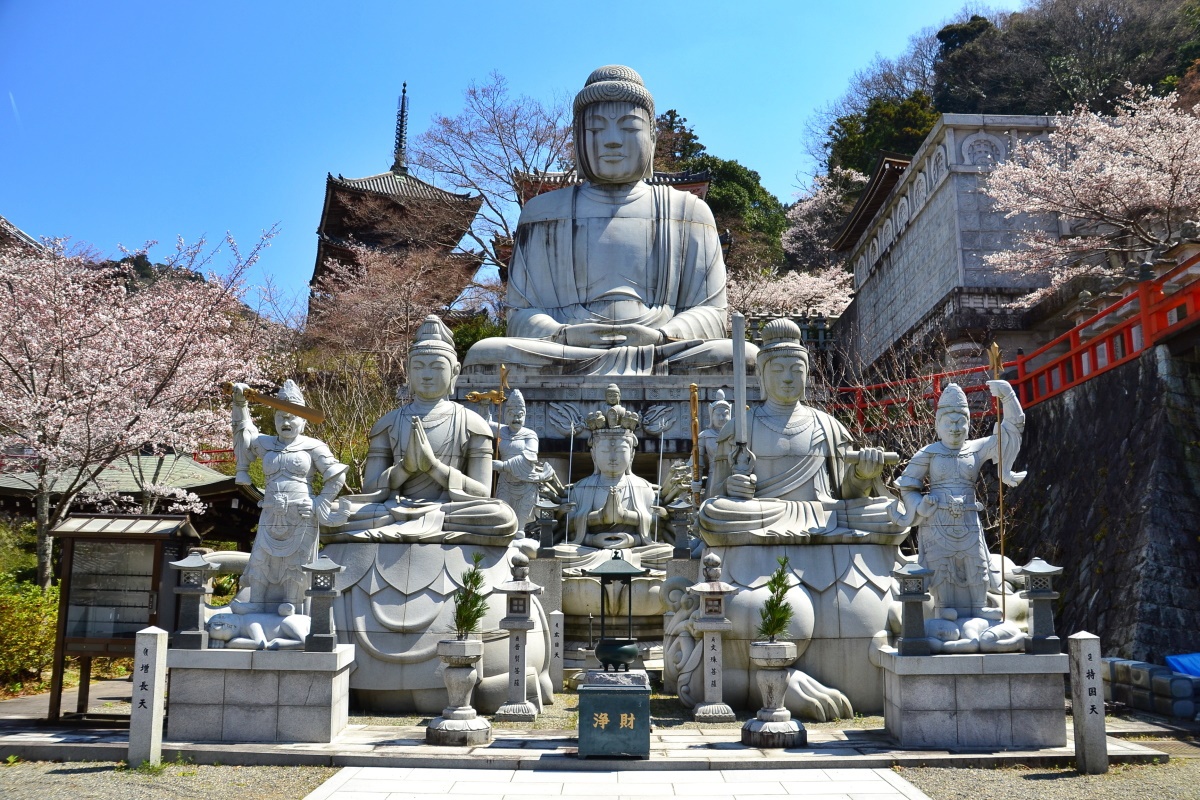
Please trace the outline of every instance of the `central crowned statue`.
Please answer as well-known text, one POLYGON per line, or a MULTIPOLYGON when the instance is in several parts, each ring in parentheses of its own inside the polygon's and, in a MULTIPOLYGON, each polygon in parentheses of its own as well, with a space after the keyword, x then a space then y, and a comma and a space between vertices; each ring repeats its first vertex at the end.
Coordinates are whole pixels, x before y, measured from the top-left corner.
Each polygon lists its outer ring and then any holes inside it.
POLYGON ((634 69, 613 65, 595 69, 574 101, 574 136, 577 169, 585 179, 581 184, 536 196, 524 206, 517 226, 507 294, 507 336, 482 340, 472 347, 463 363, 465 373, 484 371, 503 363, 520 371, 584 375, 641 375, 706 371, 731 364, 732 352, 726 334, 726 273, 714 217, 704 202, 688 192, 645 182, 652 175, 656 133, 653 99, 634 69))

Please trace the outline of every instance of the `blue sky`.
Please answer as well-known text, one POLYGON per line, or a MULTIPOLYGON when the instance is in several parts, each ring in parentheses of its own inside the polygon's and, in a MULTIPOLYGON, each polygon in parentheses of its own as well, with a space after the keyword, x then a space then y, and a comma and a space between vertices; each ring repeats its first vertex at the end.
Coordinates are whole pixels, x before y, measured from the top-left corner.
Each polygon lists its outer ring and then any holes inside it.
MULTIPOLYGON (((390 167, 396 100, 402 81, 409 82, 411 141, 436 113, 457 114, 466 84, 499 70, 517 92, 544 99, 575 92, 592 69, 603 64, 623 63, 640 71, 661 110, 678 108, 713 155, 736 159, 761 173, 764 185, 787 202, 797 189, 797 174, 812 171, 802 142, 806 119, 845 90, 848 78, 878 53, 890 57, 902 51, 910 34, 955 15, 965 0, 792 0, 788 2, 612 2, 587 4, 559 2, 248 2, 0 0, 0 214, 34 236, 72 236, 108 254, 152 240, 163 242, 150 253, 161 257, 177 236, 219 238, 227 229, 246 244, 277 222, 281 232, 260 263, 256 281, 269 273, 284 288, 303 293, 312 271, 326 172, 358 178, 390 167)), ((1019 0, 1001 0, 992 7, 1013 9, 1019 0)))

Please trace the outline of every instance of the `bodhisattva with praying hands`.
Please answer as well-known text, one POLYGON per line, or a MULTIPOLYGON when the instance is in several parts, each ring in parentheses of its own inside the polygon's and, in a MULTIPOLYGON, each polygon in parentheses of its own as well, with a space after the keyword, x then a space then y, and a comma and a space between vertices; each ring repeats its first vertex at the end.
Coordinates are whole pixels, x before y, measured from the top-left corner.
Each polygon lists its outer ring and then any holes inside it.
MULTIPOLYGON (((717 440, 718 452, 709 480, 709 498, 699 510, 699 527, 702 538, 710 546, 766 544, 861 542, 900 543, 908 529, 892 521, 886 511, 890 500, 880 479, 886 462, 898 462, 898 457, 871 446, 852 451, 850 433, 835 418, 804 403, 810 359, 798 326, 789 320, 776 318, 763 328, 761 345, 756 355, 757 371, 765 398, 746 422, 744 400, 735 399, 733 423, 724 426, 717 440)), ((744 379, 735 374, 735 392, 744 395, 744 379)))
POLYGON ((645 182, 652 175, 656 135, 654 101, 638 73, 625 66, 605 66, 594 71, 574 100, 574 139, 581 184, 536 196, 523 207, 516 231, 508 288, 507 336, 482 340, 473 346, 463 364, 468 372, 502 365, 553 374, 628 375, 709 370, 731 364, 732 353, 726 335, 726 272, 714 217, 704 202, 688 192, 645 182))
POLYGON ((490 497, 493 463, 493 432, 487 421, 475 412, 449 400, 460 370, 450 330, 434 315, 425 318, 410 350, 407 373, 413 401, 385 415, 371 429, 363 480, 367 494, 345 496, 351 511, 348 523, 324 530, 323 539, 330 542, 372 541, 387 542, 453 542, 463 544, 501 544, 515 535, 518 520, 509 505, 490 497))

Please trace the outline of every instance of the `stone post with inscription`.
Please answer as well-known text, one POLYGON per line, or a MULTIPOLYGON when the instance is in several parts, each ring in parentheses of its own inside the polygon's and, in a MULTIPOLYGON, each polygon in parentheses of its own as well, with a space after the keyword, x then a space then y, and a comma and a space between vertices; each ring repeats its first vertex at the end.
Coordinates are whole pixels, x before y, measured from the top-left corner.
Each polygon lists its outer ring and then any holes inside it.
POLYGON ((161 764, 161 757, 167 669, 166 662, 168 636, 167 631, 151 626, 136 633, 135 656, 127 762, 130 767, 135 768, 147 762, 153 765, 161 764))
POLYGON ((1077 770, 1085 774, 1099 774, 1108 772, 1109 764, 1107 752, 1102 670, 1099 637, 1086 632, 1079 632, 1068 637, 1073 716, 1073 725, 1077 770))
POLYGON ((526 670, 527 656, 527 634, 534 626, 531 610, 533 596, 542 594, 542 587, 529 581, 529 558, 518 552, 512 559, 512 580, 496 586, 496 591, 507 595, 507 614, 500 622, 500 628, 510 632, 508 699, 494 714, 493 719, 499 721, 534 721, 539 709, 528 699, 526 670))
POLYGON ((552 683, 555 692, 561 692, 564 687, 564 622, 565 616, 562 611, 556 610, 547 614, 551 637, 551 656, 549 669, 552 683))

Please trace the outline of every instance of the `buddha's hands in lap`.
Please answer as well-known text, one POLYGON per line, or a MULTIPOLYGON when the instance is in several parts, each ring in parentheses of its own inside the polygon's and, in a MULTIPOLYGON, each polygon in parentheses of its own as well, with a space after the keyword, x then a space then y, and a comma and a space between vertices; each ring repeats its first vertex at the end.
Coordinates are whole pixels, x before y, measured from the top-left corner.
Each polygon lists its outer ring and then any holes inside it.
POLYGON ((620 324, 582 323, 567 327, 565 334, 566 345, 581 347, 600 348, 619 346, 639 346, 660 344, 665 338, 661 331, 638 324, 620 324))
POLYGON ((757 477, 752 474, 733 474, 726 481, 726 493, 729 497, 746 500, 753 499, 757 481, 757 477))

